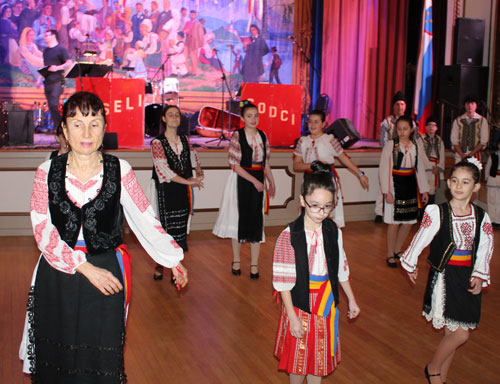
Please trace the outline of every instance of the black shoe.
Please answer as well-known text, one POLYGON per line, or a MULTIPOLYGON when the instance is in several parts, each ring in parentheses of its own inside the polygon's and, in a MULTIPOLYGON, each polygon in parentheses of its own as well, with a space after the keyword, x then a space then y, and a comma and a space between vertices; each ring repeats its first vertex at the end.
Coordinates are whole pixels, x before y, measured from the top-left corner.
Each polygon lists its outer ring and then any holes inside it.
MULTIPOLYGON (((259 279, 260 275, 259 277, 259 272, 254 273, 250 272, 250 278, 253 279, 259 279)), ((258 265, 251 265, 251 267, 259 268, 258 267, 258 265)))
POLYGON ((155 281, 159 281, 163 279, 163 267, 161 266, 156 266, 155 271, 153 277, 153 278, 155 281))
POLYGON ((233 268, 234 264, 238 263, 239 264, 241 263, 238 261, 235 262, 232 262, 232 274, 236 276, 242 275, 241 274, 241 269, 235 269, 233 268))
POLYGON ((374 221, 376 223, 383 223, 383 217, 380 215, 376 215, 374 221))
POLYGON ((397 258, 393 256, 390 256, 386 258, 386 262, 389 267, 392 268, 397 268, 398 265, 396 259, 397 261, 397 258))
POLYGON ((430 380, 430 377, 433 377, 440 376, 440 374, 429 374, 428 369, 428 363, 425 368, 425 375, 429 384, 432 384, 430 380))
POLYGON ((401 252, 397 252, 397 254, 395 251, 394 256, 394 258, 398 260, 400 260, 401 254, 401 252))

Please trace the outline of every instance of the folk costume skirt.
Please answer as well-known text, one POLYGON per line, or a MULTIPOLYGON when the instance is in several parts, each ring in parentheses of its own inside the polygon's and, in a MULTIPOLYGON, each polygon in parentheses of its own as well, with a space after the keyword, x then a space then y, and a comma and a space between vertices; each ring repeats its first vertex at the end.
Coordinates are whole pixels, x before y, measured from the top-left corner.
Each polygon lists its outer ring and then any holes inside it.
POLYGON ((159 218, 162 225, 166 232, 171 235, 174 239, 182 248, 184 252, 188 252, 187 239, 189 219, 192 212, 193 202, 193 191, 192 187, 174 182, 168 183, 156 183, 157 197, 157 203, 159 218))
MULTIPOLYGON (((239 214, 238 229, 238 240, 241 242, 261 242, 264 222, 263 213, 264 192, 258 192, 253 184, 238 175, 237 182, 238 210, 239 214)), ((261 163, 252 163, 252 167, 244 168, 247 172, 261 182, 265 184, 264 175, 264 165, 261 163)))
POLYGON ((385 203, 384 210, 384 222, 388 224, 411 224, 416 223, 418 215, 419 209, 423 207, 420 196, 415 170, 414 168, 400 168, 402 169, 392 171, 394 204, 385 203))
POLYGON ((42 256, 37 267, 29 297, 26 324, 20 351, 20 356, 25 362, 24 370, 31 374, 32 382, 44 384, 120 384, 125 382, 123 350, 125 338, 125 323, 130 295, 130 258, 124 246, 120 246, 118 250, 113 250, 97 255, 87 255, 87 260, 95 266, 109 270, 124 285, 124 290, 117 294, 105 296, 80 273, 70 274, 61 272, 51 267, 42 256))
POLYGON ((328 276, 318 276, 310 275, 310 292, 311 314, 294 307, 295 312, 305 331, 304 338, 298 339, 292 336, 290 332, 290 322, 284 304, 282 307, 275 345, 274 354, 279 360, 278 369, 297 375, 305 375, 326 376, 335 370, 341 358, 340 343, 338 336, 338 328, 339 314, 336 308, 328 276))
POLYGON ((459 327, 466 329, 473 329, 477 327, 479 323, 481 310, 481 294, 475 295, 469 292, 471 275, 473 270, 471 262, 471 251, 466 251, 456 250, 443 271, 439 272, 433 268, 430 269, 424 298, 423 313, 427 320, 432 322, 433 328, 440 329, 446 326, 450 331, 454 331, 459 327))

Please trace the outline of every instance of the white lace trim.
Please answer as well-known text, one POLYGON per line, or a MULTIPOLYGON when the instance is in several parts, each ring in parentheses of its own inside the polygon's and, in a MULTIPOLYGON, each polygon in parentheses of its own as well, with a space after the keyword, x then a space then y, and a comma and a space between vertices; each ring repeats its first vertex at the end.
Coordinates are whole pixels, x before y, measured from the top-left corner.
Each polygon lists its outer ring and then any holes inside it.
POLYGON ((478 326, 474 323, 466 323, 460 322, 450 319, 434 317, 430 314, 423 312, 421 313, 428 321, 432 321, 433 328, 440 329, 446 326, 450 331, 454 332, 460 327, 465 330, 474 329, 478 326))

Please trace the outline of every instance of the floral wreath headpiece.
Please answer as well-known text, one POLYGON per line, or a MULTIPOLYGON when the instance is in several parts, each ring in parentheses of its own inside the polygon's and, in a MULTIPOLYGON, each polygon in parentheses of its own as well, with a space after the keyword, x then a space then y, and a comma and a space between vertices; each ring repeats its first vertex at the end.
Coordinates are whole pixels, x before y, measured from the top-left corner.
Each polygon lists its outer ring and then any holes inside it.
POLYGON ((479 171, 481 171, 483 167, 480 161, 474 157, 469 157, 468 159, 467 157, 467 162, 471 163, 479 169, 479 171))
POLYGON ((247 105, 251 104, 252 103, 248 100, 242 100, 241 102, 240 100, 239 107, 242 108, 247 105))

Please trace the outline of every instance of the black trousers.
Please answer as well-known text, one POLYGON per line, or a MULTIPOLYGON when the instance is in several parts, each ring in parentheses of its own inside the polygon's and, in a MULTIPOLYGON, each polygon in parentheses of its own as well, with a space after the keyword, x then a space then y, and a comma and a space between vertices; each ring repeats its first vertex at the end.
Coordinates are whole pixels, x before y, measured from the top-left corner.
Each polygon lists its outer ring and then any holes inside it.
POLYGON ((51 113, 51 117, 54 123, 54 130, 56 131, 62 119, 58 109, 59 101, 61 95, 63 91, 63 87, 62 80, 58 82, 48 84, 44 84, 44 88, 45 94, 49 108, 51 113))

